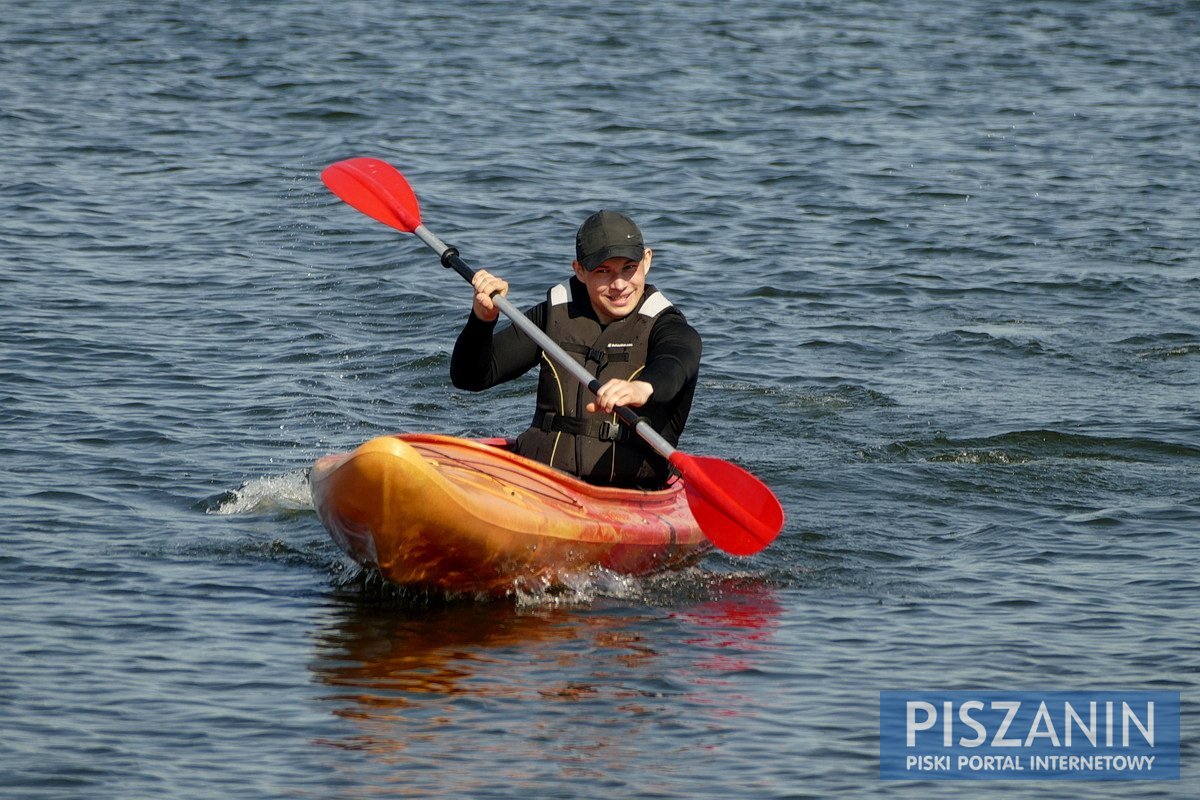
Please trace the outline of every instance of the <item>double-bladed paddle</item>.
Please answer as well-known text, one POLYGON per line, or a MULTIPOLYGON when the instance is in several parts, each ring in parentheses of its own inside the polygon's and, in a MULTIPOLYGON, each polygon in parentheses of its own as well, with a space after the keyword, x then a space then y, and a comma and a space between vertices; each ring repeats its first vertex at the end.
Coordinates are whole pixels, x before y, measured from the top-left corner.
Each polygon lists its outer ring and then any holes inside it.
MULTIPOLYGON (((677 450, 629 407, 617 407, 616 414, 682 475, 690 509, 702 531, 718 548, 735 555, 749 555, 760 551, 776 538, 784 524, 784 512, 777 498, 765 484, 741 467, 715 457, 688 455, 677 450)), ((443 264, 470 282, 476 272, 461 259, 456 249, 447 245, 422 224, 417 197, 402 174, 383 160, 359 157, 338 162, 323 170, 322 180, 336 196, 363 213, 401 232, 413 233, 438 254, 443 264)), ((601 387, 598 381, 503 296, 495 295, 492 302, 524 333, 534 340, 548 357, 596 395, 601 387)))

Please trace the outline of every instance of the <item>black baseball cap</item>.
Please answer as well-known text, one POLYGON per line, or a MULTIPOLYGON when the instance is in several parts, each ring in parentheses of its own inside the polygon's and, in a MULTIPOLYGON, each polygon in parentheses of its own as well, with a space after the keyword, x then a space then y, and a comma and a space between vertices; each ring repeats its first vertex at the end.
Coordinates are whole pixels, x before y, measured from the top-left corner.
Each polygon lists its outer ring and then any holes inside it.
POLYGON ((629 217, 616 211, 600 210, 587 218, 579 227, 576 238, 576 258, 587 271, 592 271, 609 258, 625 257, 637 262, 642 259, 645 249, 641 231, 629 217))

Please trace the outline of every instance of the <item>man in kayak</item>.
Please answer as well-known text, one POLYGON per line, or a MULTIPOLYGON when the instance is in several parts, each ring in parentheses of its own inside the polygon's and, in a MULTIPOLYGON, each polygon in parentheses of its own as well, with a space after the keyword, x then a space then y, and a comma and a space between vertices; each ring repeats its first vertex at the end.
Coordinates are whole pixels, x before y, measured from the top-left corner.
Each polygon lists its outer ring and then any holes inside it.
POLYGON ((508 293, 508 283, 480 269, 472 281, 475 292, 472 311, 454 346, 450 370, 454 386, 477 392, 516 378, 540 362, 536 409, 531 426, 517 438, 516 452, 598 484, 658 488, 666 482, 669 465, 612 412, 618 406, 631 406, 674 446, 682 433, 691 407, 699 369, 701 338, 677 309, 646 280, 653 256, 636 224, 624 214, 603 209, 588 217, 577 230, 573 278, 548 290, 547 299, 525 312, 528 317, 600 381, 601 389, 594 399, 587 388, 545 358, 537 344, 513 325, 495 331, 499 313, 491 297, 508 293))

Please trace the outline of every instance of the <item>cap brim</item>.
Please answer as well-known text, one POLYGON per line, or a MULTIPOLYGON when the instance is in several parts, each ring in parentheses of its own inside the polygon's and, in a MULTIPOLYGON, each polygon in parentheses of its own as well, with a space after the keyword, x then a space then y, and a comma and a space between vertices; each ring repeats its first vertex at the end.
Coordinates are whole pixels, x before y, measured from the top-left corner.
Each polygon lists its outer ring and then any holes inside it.
POLYGON ((580 262, 587 271, 592 271, 598 267, 606 260, 616 257, 623 257, 635 261, 640 261, 644 255, 646 249, 642 246, 632 245, 617 245, 604 248, 588 256, 580 262))

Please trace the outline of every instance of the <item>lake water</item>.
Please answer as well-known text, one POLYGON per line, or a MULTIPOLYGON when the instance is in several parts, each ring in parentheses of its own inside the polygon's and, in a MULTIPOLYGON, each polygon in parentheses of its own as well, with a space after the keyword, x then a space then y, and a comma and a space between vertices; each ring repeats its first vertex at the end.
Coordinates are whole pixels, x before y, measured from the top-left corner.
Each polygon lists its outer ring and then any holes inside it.
POLYGON ((1196 797, 1200 619, 1200 5, 1190 1, 840 2, 464 2, 92 3, 9 0, 0 23, 0 793, 13 798, 451 798, 1196 797), (705 336, 701 385, 682 449, 738 461, 773 486, 789 516, 779 541, 750 560, 714 554, 691 571, 642 580, 581 574, 567 593, 452 605, 397 594, 343 559, 314 517, 303 474, 314 458, 393 430, 513 436, 530 417, 533 377, 477 396, 449 387, 448 354, 469 306, 467 287, 420 245, 350 210, 319 184, 323 166, 358 154, 387 158, 410 178, 430 229, 509 281, 517 305, 531 305, 567 272, 577 222, 601 205, 631 212, 656 250, 653 278, 705 336), (916 783, 879 780, 879 691, 909 689, 1166 689, 1183 693, 1183 779, 1156 783, 916 783))

